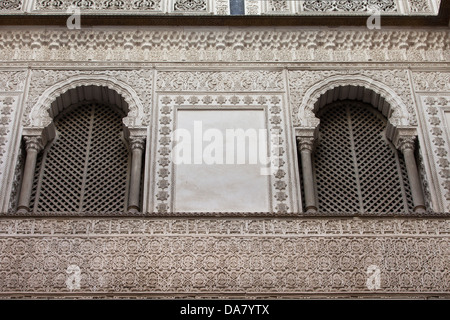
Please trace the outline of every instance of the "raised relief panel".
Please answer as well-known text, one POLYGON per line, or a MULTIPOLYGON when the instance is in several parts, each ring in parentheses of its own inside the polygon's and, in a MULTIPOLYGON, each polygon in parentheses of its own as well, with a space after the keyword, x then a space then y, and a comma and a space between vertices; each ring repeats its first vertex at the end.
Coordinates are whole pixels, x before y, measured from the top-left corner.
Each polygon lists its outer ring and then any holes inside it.
POLYGON ((26 71, 1 71, 0 74, 0 213, 7 212, 10 194, 15 194, 17 185, 13 179, 14 179, 18 153, 19 153, 17 139, 19 116, 22 112, 21 107, 22 93, 24 89, 27 74, 26 71))
POLYGON ((450 151, 449 147, 450 129, 449 131, 450 117, 450 98, 446 95, 440 96, 421 96, 421 104, 425 110, 424 114, 427 128, 426 138, 429 139, 427 149, 429 150, 426 155, 431 166, 432 175, 436 182, 432 184, 434 187, 439 199, 439 204, 435 210, 448 212, 450 209, 450 164, 448 157, 450 151))
POLYGON ((185 109, 180 107, 177 112, 177 122, 176 126, 180 137, 174 151, 175 162, 174 169, 175 181, 174 210, 182 212, 263 212, 270 211, 270 179, 266 173, 268 156, 267 139, 267 118, 265 109, 250 109, 220 108, 215 110, 209 109, 185 109))

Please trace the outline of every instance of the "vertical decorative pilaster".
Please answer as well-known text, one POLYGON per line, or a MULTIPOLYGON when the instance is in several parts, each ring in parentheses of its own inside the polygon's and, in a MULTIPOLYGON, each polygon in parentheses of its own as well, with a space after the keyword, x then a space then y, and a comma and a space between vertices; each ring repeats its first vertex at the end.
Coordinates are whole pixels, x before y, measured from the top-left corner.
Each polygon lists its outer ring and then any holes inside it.
POLYGON ((136 213, 140 211, 139 204, 140 189, 141 181, 142 159, 143 151, 145 147, 145 137, 136 136, 132 136, 129 138, 130 142, 130 147, 132 155, 131 163, 130 182, 129 190, 128 207, 128 212, 132 213, 136 213))
POLYGON ((30 208, 29 207, 34 175, 35 171, 37 156, 40 150, 44 149, 43 148, 42 138, 38 136, 23 136, 26 144, 26 159, 23 177, 19 200, 18 203, 18 209, 17 213, 25 213, 29 212, 30 208))

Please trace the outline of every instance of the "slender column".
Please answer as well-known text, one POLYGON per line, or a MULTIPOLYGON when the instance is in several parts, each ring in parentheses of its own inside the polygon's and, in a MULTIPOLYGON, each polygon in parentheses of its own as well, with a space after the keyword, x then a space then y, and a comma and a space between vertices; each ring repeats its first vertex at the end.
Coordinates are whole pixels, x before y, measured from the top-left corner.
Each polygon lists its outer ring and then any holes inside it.
POLYGON ((399 138, 398 145, 404 156, 409 181, 413 200, 414 208, 414 212, 425 212, 426 209, 424 199, 421 181, 420 180, 414 154, 414 143, 415 137, 404 137, 399 138))
POLYGON ((39 151, 43 149, 42 139, 38 136, 25 136, 24 139, 26 143, 26 159, 22 182, 18 204, 18 213, 26 213, 30 210, 29 206, 32 189, 34 173, 35 173, 36 161, 39 151))
POLYGON ((306 213, 315 213, 317 210, 316 204, 316 200, 313 177, 312 166, 312 151, 314 140, 314 138, 306 137, 308 138, 297 137, 298 150, 300 153, 302 165, 302 174, 304 189, 306 208, 306 213))
POLYGON ((131 164, 131 170, 129 191, 128 206, 128 212, 135 213, 139 212, 139 202, 141 179, 142 157, 145 144, 145 137, 135 137, 131 136, 130 139, 130 146, 132 155, 131 164))

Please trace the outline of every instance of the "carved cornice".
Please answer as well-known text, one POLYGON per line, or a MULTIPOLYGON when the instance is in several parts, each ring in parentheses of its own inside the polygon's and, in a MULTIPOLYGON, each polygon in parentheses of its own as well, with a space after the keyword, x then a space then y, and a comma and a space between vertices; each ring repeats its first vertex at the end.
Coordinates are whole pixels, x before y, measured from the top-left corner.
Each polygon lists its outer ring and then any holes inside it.
POLYGON ((58 61, 107 60, 111 61, 198 62, 216 62, 220 61, 239 62, 257 62, 342 61, 396 61, 449 61, 449 47, 448 32, 444 30, 431 31, 383 30, 373 32, 363 29, 358 31, 352 30, 326 31, 305 30, 299 31, 278 29, 267 31, 257 30, 237 31, 226 28, 219 28, 213 31, 202 29, 191 31, 175 28, 170 31, 141 30, 137 31, 103 29, 71 31, 63 28, 57 28, 50 30, 9 30, 0 32, 0 56, 3 61, 43 61, 47 60, 58 61))

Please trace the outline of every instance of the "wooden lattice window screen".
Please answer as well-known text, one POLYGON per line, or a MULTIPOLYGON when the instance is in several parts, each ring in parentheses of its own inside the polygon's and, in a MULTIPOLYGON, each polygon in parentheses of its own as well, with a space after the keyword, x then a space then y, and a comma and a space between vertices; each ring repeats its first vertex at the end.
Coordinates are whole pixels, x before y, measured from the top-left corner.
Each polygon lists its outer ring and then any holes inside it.
POLYGON ((318 113, 321 122, 319 143, 313 159, 319 212, 328 213, 344 212, 349 213, 383 213, 408 212, 412 211, 413 205, 411 193, 405 165, 403 157, 385 137, 386 118, 368 104, 350 101, 343 101, 325 107, 318 113))
POLYGON ((123 139, 122 115, 110 106, 94 103, 81 105, 61 114, 54 121, 57 132, 57 138, 38 157, 33 187, 31 207, 34 213, 53 212, 123 212, 126 207, 126 201, 127 179, 129 167, 129 155, 123 139))

